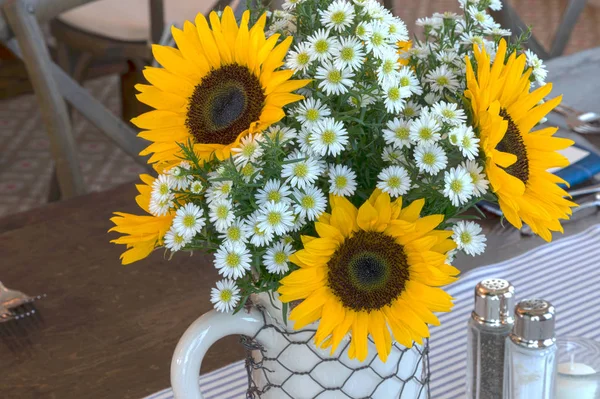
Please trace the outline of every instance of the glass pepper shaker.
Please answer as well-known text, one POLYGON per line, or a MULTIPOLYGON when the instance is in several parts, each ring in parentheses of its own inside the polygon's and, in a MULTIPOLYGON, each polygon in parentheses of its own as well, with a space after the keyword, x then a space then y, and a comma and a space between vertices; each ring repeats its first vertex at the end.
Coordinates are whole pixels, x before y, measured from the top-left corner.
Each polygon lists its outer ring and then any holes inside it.
POLYGON ((513 329, 507 340, 505 359, 505 376, 504 399, 555 399, 555 383, 557 368, 557 348, 555 336, 555 309, 548 301, 541 299, 530 299, 520 302, 515 308, 515 321, 513 329))
POLYGON ((515 289, 507 280, 495 278, 482 280, 476 286, 474 292, 474 309, 468 322, 468 351, 467 374, 467 399, 502 399, 503 391, 504 360, 506 339, 513 327, 513 319, 512 312, 514 307, 515 289))

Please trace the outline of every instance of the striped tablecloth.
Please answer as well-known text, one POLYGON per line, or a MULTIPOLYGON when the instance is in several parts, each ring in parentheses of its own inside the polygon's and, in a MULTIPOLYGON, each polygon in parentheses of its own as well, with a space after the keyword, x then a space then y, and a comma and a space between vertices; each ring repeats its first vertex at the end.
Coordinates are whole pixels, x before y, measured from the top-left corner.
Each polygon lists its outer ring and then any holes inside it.
MULTIPOLYGON (((472 308, 474 285, 484 278, 495 277, 508 279, 515 286, 517 300, 533 297, 541 297, 553 303, 557 310, 557 335, 585 337, 600 340, 600 296, 597 289, 600 284, 600 226, 595 226, 580 234, 542 246, 522 255, 504 262, 475 269, 463 275, 460 280, 448 287, 448 291, 455 299, 456 306, 452 312, 440 316, 441 326, 431 328, 431 366, 432 378, 431 387, 432 399, 453 399, 464 398, 465 390, 466 344, 466 324, 472 308)), ((200 382, 206 399, 243 399, 247 382, 244 364, 240 361, 201 377, 200 382)), ((145 399, 173 399, 173 394, 169 388, 145 399)))

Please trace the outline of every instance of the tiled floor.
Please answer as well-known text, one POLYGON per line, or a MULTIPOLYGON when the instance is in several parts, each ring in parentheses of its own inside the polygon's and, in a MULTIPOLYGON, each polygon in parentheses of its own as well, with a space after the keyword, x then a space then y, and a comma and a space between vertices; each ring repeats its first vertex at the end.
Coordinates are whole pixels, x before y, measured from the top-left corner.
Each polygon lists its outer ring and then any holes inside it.
MULTIPOLYGON (((25 95, 0 102, 0 216, 36 207, 45 204, 49 182, 52 162, 49 150, 49 143, 41 120, 34 95, 25 95)), ((97 191, 107 189, 120 183, 135 180, 141 169, 134 161, 110 142, 88 122, 77 115, 74 121, 74 130, 78 145, 82 168, 89 190, 97 191)), ((532 24, 535 35, 545 44, 550 43, 568 0, 512 0, 517 10, 527 24, 532 24)), ((574 31, 566 52, 571 53, 600 45, 600 0, 591 0, 574 31)), ((459 11, 457 0, 396 0, 395 12, 405 20, 413 32, 415 18, 431 15, 435 11, 459 11)), ((93 95, 115 112, 120 109, 117 77, 107 77, 88 82, 86 86, 93 95)))

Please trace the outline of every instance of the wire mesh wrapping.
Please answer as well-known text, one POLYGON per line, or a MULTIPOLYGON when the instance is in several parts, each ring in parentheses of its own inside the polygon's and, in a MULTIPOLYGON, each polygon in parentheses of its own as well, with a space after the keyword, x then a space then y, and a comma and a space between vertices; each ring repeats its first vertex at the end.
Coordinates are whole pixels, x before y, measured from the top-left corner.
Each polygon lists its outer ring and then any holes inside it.
POLYGON ((429 398, 429 349, 427 340, 423 346, 414 345, 410 350, 395 343, 386 363, 381 362, 377 356, 373 342, 370 342, 369 354, 365 362, 348 359, 347 352, 349 341, 343 342, 333 355, 329 355, 329 350, 323 350, 314 346, 314 337, 316 329, 305 329, 293 331, 272 322, 262 307, 258 307, 264 319, 264 325, 254 337, 242 336, 241 341, 246 350, 246 367, 248 374, 248 384, 247 399, 307 399, 311 398, 326 399, 355 399, 364 398, 387 399, 422 399, 429 398))

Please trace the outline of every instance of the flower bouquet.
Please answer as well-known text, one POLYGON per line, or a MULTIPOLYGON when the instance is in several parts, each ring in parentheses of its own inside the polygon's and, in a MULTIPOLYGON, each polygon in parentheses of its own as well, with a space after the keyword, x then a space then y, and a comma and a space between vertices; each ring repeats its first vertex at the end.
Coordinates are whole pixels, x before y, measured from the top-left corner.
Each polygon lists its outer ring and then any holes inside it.
POLYGON ((415 21, 422 29, 412 37, 403 22, 374 0, 287 0, 280 11, 246 10, 238 23, 230 7, 171 30, 178 48, 153 45, 153 54, 162 68, 147 67, 144 73, 149 83, 137 85, 139 100, 156 109, 132 119, 142 131, 139 136, 151 143, 140 155, 147 155, 159 177, 142 175, 136 200, 146 215, 116 213, 112 230, 124 234, 112 242, 128 246, 121 258, 124 265, 144 258, 160 247, 169 258, 178 252, 199 250, 214 253, 213 264, 198 267, 215 267, 224 279, 216 281, 209 298, 218 312, 240 313, 252 295, 265 294, 279 306, 284 324, 288 316, 296 330, 315 325, 314 346, 335 353, 344 342, 348 358, 364 363, 374 350, 381 362, 386 362, 394 346, 423 345, 431 326, 440 324, 434 313, 451 311, 452 299, 441 287, 456 280, 460 270, 450 265, 457 250, 474 256, 484 252, 486 240, 479 225, 471 220, 484 216, 475 205, 482 200, 498 203, 507 222, 520 229, 523 222, 548 241, 553 231, 562 231, 560 220, 568 218, 574 205, 559 184, 566 183, 547 170, 569 164, 557 151, 572 145, 570 140, 553 137, 558 128, 535 128, 560 101, 560 96, 545 101, 553 85, 544 82, 547 70, 533 53, 523 50, 524 37, 511 41, 504 38, 512 34, 495 23, 486 10, 501 8, 499 0, 460 0, 463 16, 448 12, 415 21))

